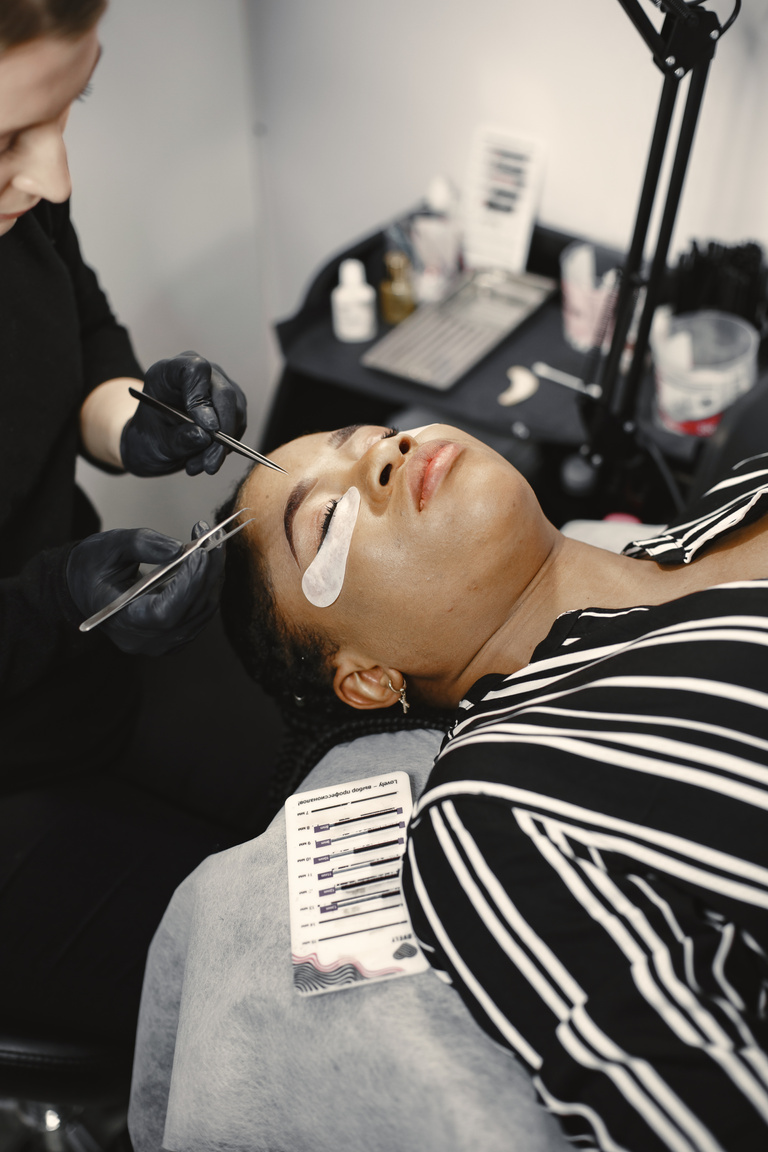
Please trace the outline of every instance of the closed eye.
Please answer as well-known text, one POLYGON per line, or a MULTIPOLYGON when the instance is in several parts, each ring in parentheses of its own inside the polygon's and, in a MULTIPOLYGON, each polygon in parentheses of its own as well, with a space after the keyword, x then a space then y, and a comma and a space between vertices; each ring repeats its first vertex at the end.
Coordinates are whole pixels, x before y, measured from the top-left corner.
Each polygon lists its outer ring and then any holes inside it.
MULTIPOLYGON (((319 551, 328 533, 335 510, 339 502, 338 500, 332 500, 326 507, 325 514, 322 521, 320 537, 317 551, 319 551)), ((391 438, 399 433, 399 429, 394 427, 390 427, 382 434, 381 439, 391 438)), ((386 466, 387 480, 391 466, 386 466)), ((386 484, 386 479, 380 479, 381 484, 386 484)))
POLYGON ((11 153, 15 147, 18 139, 18 133, 13 133, 2 137, 0 137, 0 155, 11 153))
POLYGON ((318 552, 323 543, 329 530, 333 515, 339 502, 338 500, 333 500, 327 505, 325 514, 322 522, 320 540, 318 546, 318 552))

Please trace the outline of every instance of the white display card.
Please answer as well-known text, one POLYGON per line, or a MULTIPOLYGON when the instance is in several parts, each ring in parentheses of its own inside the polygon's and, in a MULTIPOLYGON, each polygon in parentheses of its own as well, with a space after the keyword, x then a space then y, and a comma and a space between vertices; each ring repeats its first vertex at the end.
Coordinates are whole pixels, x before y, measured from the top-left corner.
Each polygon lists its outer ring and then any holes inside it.
POLYGON ((466 267, 473 269, 502 268, 513 273, 524 272, 537 212, 544 172, 544 148, 541 142, 523 138, 503 128, 482 125, 476 131, 473 139, 464 197, 464 260, 466 267))
POLYGON ((385 980, 426 970, 428 963, 415 940, 400 889, 400 874, 412 804, 410 780, 406 772, 400 771, 292 795, 285 802, 293 979, 295 990, 305 995, 332 991, 362 983, 385 980))

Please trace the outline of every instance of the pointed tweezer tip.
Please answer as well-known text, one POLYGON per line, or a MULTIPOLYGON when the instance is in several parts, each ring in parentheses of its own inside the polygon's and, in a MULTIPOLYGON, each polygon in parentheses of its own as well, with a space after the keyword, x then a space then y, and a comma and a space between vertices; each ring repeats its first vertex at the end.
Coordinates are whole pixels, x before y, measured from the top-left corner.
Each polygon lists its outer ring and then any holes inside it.
POLYGON ((288 475, 289 474, 287 470, 283 468, 278 464, 266 458, 262 458, 261 464, 262 463, 271 468, 279 471, 284 474, 288 475))

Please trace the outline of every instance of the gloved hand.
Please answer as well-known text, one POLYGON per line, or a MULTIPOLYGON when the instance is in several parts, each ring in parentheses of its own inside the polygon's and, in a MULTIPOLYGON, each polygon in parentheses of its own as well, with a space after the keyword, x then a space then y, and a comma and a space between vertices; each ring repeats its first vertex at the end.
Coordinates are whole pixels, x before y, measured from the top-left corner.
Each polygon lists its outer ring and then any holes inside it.
POLYGON ((144 391, 194 418, 197 428, 141 403, 136 412, 123 428, 120 447, 123 464, 127 470, 138 476, 164 475, 185 468, 188 475, 196 475, 203 471, 212 474, 218 470, 228 450, 213 440, 206 430, 219 430, 239 439, 246 428, 246 399, 240 387, 228 377, 218 365, 212 364, 194 352, 185 352, 171 359, 158 361, 150 367, 145 376, 144 391))
MULTIPOLYGON (((143 594, 97 627, 125 653, 157 656, 181 647, 195 637, 217 608, 224 567, 224 551, 219 547, 207 552, 200 548, 169 574, 167 582, 157 590, 143 594)), ((182 548, 180 542, 151 529, 115 529, 92 535, 75 546, 69 557, 66 576, 72 598, 85 619, 112 601, 139 578, 139 563, 146 563, 155 566, 173 559, 182 548)), ((208 525, 202 520, 192 529, 193 540, 209 529, 208 525)))

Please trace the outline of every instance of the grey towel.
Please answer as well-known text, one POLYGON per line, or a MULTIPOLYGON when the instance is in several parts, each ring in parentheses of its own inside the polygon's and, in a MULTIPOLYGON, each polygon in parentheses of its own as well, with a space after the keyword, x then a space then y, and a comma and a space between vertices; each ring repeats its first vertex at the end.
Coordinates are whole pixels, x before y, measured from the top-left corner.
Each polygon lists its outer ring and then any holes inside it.
MULTIPOLYGON (((301 998, 292 986, 284 815, 280 813, 261 837, 206 860, 176 891, 149 952, 139 1025, 129 1126, 136 1152, 317 1152, 558 1152, 569 1147, 552 1119, 537 1105, 527 1075, 506 1051, 489 1039, 472 1018, 456 993, 432 972, 309 998, 301 998)), ((303 784, 302 791, 402 768, 411 775, 415 797, 421 792, 440 743, 438 732, 411 731, 362 738, 329 752, 303 784)))

